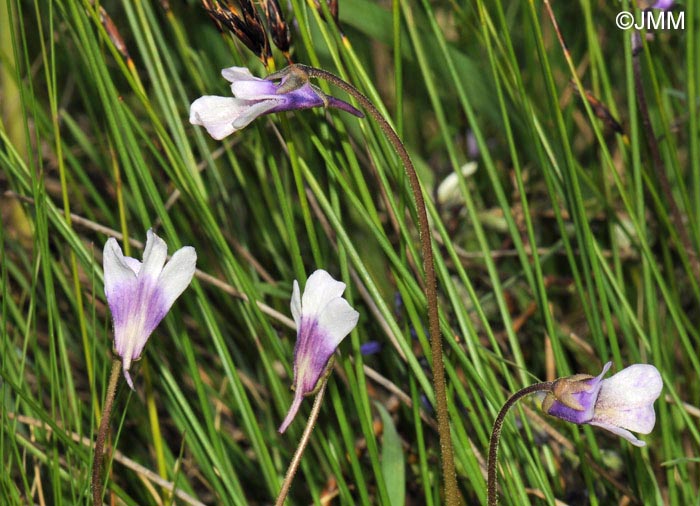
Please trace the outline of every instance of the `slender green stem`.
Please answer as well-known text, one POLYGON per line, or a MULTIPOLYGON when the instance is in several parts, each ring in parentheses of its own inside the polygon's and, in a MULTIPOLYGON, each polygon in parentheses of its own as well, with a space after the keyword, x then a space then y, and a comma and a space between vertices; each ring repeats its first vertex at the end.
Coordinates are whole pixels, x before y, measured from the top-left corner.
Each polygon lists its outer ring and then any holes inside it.
POLYGON ((284 503, 291 487, 295 475, 301 461, 302 456, 307 445, 319 414, 327 383, 327 377, 324 378, 316 396, 308 421, 294 455, 291 461, 284 479, 282 486, 275 503, 275 506, 282 506, 284 503))
POLYGON ((427 301, 433 372, 433 378, 441 453, 445 492, 445 505, 452 506, 459 504, 459 493, 457 485, 450 432, 441 336, 440 332, 438 310, 437 287, 429 222, 421 185, 414 166, 406 149, 398 135, 372 102, 353 86, 332 73, 320 69, 297 64, 297 68, 305 72, 308 76, 325 80, 339 87, 355 98, 379 125, 396 151, 402 162, 408 177, 416 204, 418 224, 425 275, 425 292, 427 301))
POLYGON ((102 475, 104 447, 109 429, 109 422, 115 396, 117 383, 120 376, 121 362, 119 359, 113 359, 112 366, 104 406, 97 435, 94 453, 92 480, 91 484, 93 497, 93 504, 96 506, 102 504, 102 492, 103 484, 102 475))
POLYGON ((673 195, 670 182, 667 176, 657 140, 651 121, 643 84, 640 56, 642 49, 639 33, 634 33, 632 41, 633 55, 632 62, 636 96, 647 143, 651 154, 655 173, 658 178, 660 188, 670 208, 670 217, 678 234, 683 247, 686 251, 689 258, 691 268, 696 279, 700 282, 700 260, 693 245, 684 221, 682 213, 673 195))
POLYGON ((512 406, 520 399, 535 392, 548 391, 552 389, 554 382, 544 382, 528 386, 518 391, 509 398, 499 412, 495 420, 490 439, 488 461, 487 506, 496 506, 498 503, 498 475, 497 468, 498 448, 503 424, 505 417, 512 406))

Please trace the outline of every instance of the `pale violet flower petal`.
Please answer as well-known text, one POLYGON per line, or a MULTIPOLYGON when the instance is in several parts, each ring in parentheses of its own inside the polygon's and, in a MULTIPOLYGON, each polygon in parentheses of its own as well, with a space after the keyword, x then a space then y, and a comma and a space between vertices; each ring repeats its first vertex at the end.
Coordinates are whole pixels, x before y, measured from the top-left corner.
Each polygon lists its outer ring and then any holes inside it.
POLYGON ((190 116, 189 120, 191 124, 203 126, 214 139, 219 140, 224 138, 253 121, 258 115, 268 111, 277 105, 277 101, 266 102, 259 104, 252 104, 248 101, 228 97, 208 96, 203 96, 194 101, 190 108, 190 116), (250 114, 252 106, 257 106, 253 111, 255 115, 250 114))
POLYGON ((103 251, 104 281, 106 296, 109 302, 110 298, 120 296, 119 288, 127 284, 136 283, 136 273, 130 265, 117 242, 114 238, 110 238, 105 244, 103 251))
POLYGON ((293 283, 293 291, 291 300, 290 305, 291 312, 295 323, 298 329, 300 324, 302 307, 301 302, 301 298, 299 285, 296 279, 293 283))
POLYGON ((636 432, 643 434, 649 434, 652 430, 655 424, 656 418, 654 409, 652 404, 631 408, 620 406, 616 408, 608 407, 597 407, 595 414, 590 423, 599 423, 612 424, 636 432))
POLYGON ((325 270, 317 270, 309 276, 302 298, 302 305, 304 316, 318 315, 330 300, 340 297, 344 291, 346 287, 345 283, 337 281, 325 270))
POLYGON ((249 69, 245 67, 235 67, 231 67, 222 69, 221 74, 225 79, 232 83, 241 80, 251 80, 256 81, 262 79, 253 76, 249 69))
POLYGON ((167 257, 167 244, 150 229, 147 232, 147 240, 143 255, 143 262, 139 273, 139 277, 146 275, 151 276, 157 280, 162 270, 167 257))
POLYGON ((270 99, 256 103, 254 103, 246 108, 242 113, 235 118, 233 122, 233 127, 237 130, 243 128, 262 115, 277 107, 281 100, 276 98, 274 99, 270 99))
POLYGON ((231 90, 234 96, 238 99, 253 100, 280 99, 281 95, 276 93, 277 87, 273 82, 260 79, 253 80, 232 82, 231 86, 231 90))
POLYGON ((326 332, 326 341, 335 349, 340 343, 355 327, 359 319, 359 313, 351 307, 349 303, 344 299, 339 297, 331 300, 327 303, 323 310, 318 316, 318 327, 326 332))
POLYGON ((589 422, 589 425, 597 426, 606 430, 614 434, 627 440, 632 444, 638 447, 642 447, 647 446, 645 442, 635 437, 630 431, 617 426, 613 424, 600 422, 589 422))
POLYGON ((195 271, 197 256, 194 248, 190 246, 186 246, 175 252, 160 274, 158 281, 158 286, 161 291, 162 303, 167 312, 175 301, 189 285, 194 275, 195 271))
POLYGON ((646 364, 636 364, 626 368, 607 379, 603 381, 601 391, 596 405, 603 409, 624 407, 629 408, 647 405, 654 402, 659 396, 663 387, 663 383, 659 372, 654 366, 646 364))
POLYGON ((125 262, 132 271, 137 275, 138 275, 142 266, 142 262, 134 258, 130 257, 123 257, 125 262))

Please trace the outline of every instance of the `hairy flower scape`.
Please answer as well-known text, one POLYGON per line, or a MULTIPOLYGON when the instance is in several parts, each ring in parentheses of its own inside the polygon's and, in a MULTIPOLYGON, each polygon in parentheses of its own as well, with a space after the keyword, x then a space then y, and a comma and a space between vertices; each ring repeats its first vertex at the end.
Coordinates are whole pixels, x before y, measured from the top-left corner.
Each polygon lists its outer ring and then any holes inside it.
POLYGON ((167 244, 149 229, 142 262, 130 257, 125 257, 115 238, 110 238, 104 246, 103 261, 105 293, 112 315, 114 327, 114 350, 121 357, 123 373, 128 384, 133 390, 133 383, 129 373, 131 362, 139 358, 150 335, 167 313, 174 302, 190 283, 195 271, 196 253, 193 247, 184 247, 174 253, 166 266, 167 244))
POLYGON ((348 103, 336 98, 327 96, 312 86, 308 81, 292 70, 271 76, 266 79, 254 77, 246 67, 231 67, 222 70, 222 76, 230 82, 234 97, 204 96, 197 99, 190 105, 190 124, 204 126, 213 139, 220 140, 243 128, 260 116, 276 112, 321 107, 332 107, 341 109, 362 118, 362 113, 348 103), (277 75, 282 79, 278 85, 273 81, 277 75))
POLYGON ((547 393, 541 408, 551 415, 576 424, 587 424, 601 427, 626 439, 636 446, 645 446, 646 443, 635 437, 630 431, 649 435, 655 424, 655 415, 653 404, 660 395, 663 384, 659 371, 653 365, 637 364, 628 367, 607 379, 602 379, 613 363, 608 361, 600 375, 594 377, 582 374, 559 379, 555 383, 551 392, 547 393))
POLYGON ((300 406, 303 397, 314 393, 332 355, 340 343, 356 326, 359 318, 359 313, 353 309, 345 299, 341 297, 346 287, 345 283, 334 280, 326 270, 317 270, 308 278, 303 295, 301 295, 298 283, 294 281, 291 303, 291 310, 297 329, 297 339, 294 352, 294 377, 293 386, 295 393, 293 402, 285 419, 279 429, 280 433, 284 432, 294 418, 300 406))

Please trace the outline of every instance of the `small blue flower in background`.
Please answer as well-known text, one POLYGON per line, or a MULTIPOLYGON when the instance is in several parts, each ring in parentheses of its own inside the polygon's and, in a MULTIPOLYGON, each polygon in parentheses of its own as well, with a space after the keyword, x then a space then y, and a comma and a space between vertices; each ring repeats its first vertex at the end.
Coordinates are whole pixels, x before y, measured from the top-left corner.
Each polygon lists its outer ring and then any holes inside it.
POLYGON ((294 399, 286 417, 279 429, 280 434, 285 431, 296 415, 304 397, 314 393, 322 376, 326 372, 329 361, 339 344, 357 325, 359 315, 342 296, 346 287, 345 283, 337 281, 325 270, 316 270, 308 279, 302 296, 297 281, 294 281, 291 303, 291 312, 297 327, 297 339, 294 352, 294 373, 293 388, 295 392, 294 399))
POLYGON ((380 352, 382 348, 382 343, 375 341, 367 341, 360 346, 360 351, 362 355, 366 356, 376 354, 380 352))
POLYGON ((166 266, 167 244, 149 229, 142 262, 130 257, 125 257, 115 238, 110 238, 105 244, 103 254, 103 262, 105 293, 112 316, 114 327, 114 347, 116 354, 121 357, 124 376, 130 388, 134 388, 129 372, 131 362, 139 358, 150 335, 167 313, 174 302, 190 283, 195 271, 196 253, 193 247, 184 247, 174 253, 166 266))
POLYGON ((613 363, 608 362, 599 376, 594 377, 582 374, 561 378, 555 382, 551 392, 547 393, 541 408, 549 414, 572 423, 598 426, 626 439, 636 446, 645 446, 646 443, 635 437, 630 431, 646 434, 651 432, 655 424, 655 414, 653 404, 660 395, 663 384, 660 373, 653 365, 637 364, 628 367, 607 379, 602 379, 613 363))
POLYGON ((190 105, 190 124, 204 126, 209 134, 216 140, 220 140, 243 128, 260 116, 276 112, 321 107, 332 107, 341 109, 362 118, 361 112, 349 104, 339 99, 325 95, 306 81, 295 80, 297 76, 292 70, 283 75, 279 84, 274 84, 275 74, 265 79, 254 77, 248 69, 243 67, 230 67, 222 70, 222 76, 230 82, 234 97, 204 96, 197 99, 190 105))
POLYGON ((651 8, 656 9, 666 10, 670 9, 673 5, 674 4, 674 0, 657 0, 657 2, 652 5, 651 8))

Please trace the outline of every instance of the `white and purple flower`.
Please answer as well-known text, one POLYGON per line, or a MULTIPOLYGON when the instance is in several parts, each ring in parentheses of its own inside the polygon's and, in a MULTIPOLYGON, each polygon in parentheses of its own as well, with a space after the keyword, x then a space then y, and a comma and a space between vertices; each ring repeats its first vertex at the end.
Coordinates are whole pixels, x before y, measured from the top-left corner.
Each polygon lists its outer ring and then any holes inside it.
POLYGON ((230 67, 222 70, 222 76, 230 82, 234 97, 206 96, 200 97, 191 104, 189 120, 191 124, 204 126, 209 134, 216 140, 220 140, 243 128, 260 116, 276 112, 319 107, 335 107, 360 117, 364 117, 361 112, 349 104, 339 99, 325 95, 306 80, 298 81, 293 80, 299 75, 290 70, 283 75, 279 84, 273 83, 274 75, 267 79, 255 78, 248 69, 243 67, 230 67))
POLYGON ((655 424, 655 413, 653 404, 660 395, 663 385, 660 373, 653 365, 637 364, 628 367, 607 379, 602 379, 613 363, 608 362, 599 376, 594 377, 582 374, 558 379, 543 401, 542 408, 548 414, 576 424, 587 424, 601 427, 629 441, 634 445, 641 447, 647 444, 634 436, 631 431, 649 435, 655 424))
POLYGON ((297 339, 294 352, 294 373, 293 388, 295 392, 294 399, 286 417, 279 429, 280 434, 285 431, 296 415, 304 397, 315 392, 333 354, 340 343, 357 325, 359 315, 342 296, 346 287, 345 283, 337 281, 325 270, 316 270, 308 279, 302 296, 298 284, 294 281, 291 303, 291 310, 297 329, 297 339))
POLYGON ((125 257, 115 238, 110 238, 104 246, 103 261, 105 293, 112 315, 114 327, 114 347, 116 354, 121 357, 123 373, 128 384, 133 389, 133 383, 129 373, 131 362, 139 358, 150 335, 167 313, 174 302, 190 283, 195 271, 196 253, 193 247, 184 247, 174 253, 166 266, 167 244, 149 229, 142 262, 130 257, 125 257))

